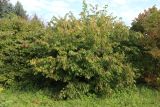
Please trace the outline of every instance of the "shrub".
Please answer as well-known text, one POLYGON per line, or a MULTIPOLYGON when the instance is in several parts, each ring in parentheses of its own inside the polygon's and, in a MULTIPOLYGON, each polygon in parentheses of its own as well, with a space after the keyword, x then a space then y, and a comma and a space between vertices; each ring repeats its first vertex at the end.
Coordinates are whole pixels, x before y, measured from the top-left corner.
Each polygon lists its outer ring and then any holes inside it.
MULTIPOLYGON (((44 49, 45 45, 43 45, 43 46, 39 44, 40 39, 43 37, 44 33, 45 32, 44 27, 40 22, 32 21, 28 21, 19 17, 15 16, 11 17, 13 18, 5 18, 0 20, 0 70, 1 74, 0 79, 0 83, 6 84, 11 84, 13 83, 15 79, 19 80, 24 77, 23 75, 30 73, 30 66, 29 66, 27 61, 30 59, 37 57, 39 57, 38 50, 40 53, 40 49, 44 49)), ((42 51, 44 55, 46 53, 42 51)))
POLYGON ((133 72, 137 70, 133 68, 131 63, 128 61, 124 51, 118 45, 123 45, 122 42, 130 42, 131 37, 128 28, 120 21, 116 21, 113 17, 108 15, 106 11, 106 7, 102 10, 98 11, 93 8, 89 12, 86 4, 84 2, 83 11, 81 14, 81 18, 79 19, 75 18, 72 13, 67 14, 64 18, 59 18, 54 17, 50 23, 52 31, 53 31, 53 35, 47 42, 49 46, 48 51, 51 54, 46 54, 39 58, 35 58, 29 61, 35 74, 41 74, 45 77, 51 79, 55 81, 60 81, 65 84, 62 89, 59 93, 59 98, 71 98, 80 97, 80 95, 86 95, 89 93, 95 94, 99 96, 110 94, 114 89, 118 89, 132 86, 134 83, 135 73, 133 72))

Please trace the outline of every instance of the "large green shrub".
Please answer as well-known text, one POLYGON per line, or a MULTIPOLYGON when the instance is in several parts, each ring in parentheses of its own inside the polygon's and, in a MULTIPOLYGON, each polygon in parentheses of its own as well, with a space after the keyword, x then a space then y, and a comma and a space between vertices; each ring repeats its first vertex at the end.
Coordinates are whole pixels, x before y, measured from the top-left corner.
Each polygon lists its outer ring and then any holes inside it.
MULTIPOLYGON (((134 69, 129 61, 128 61, 124 51, 118 46, 123 45, 122 42, 130 42, 131 37, 128 28, 120 21, 116 21, 112 16, 108 15, 106 11, 106 7, 102 10, 98 11, 94 8, 89 11, 86 4, 84 4, 83 11, 80 19, 75 18, 71 13, 67 14, 64 18, 55 18, 51 21, 51 25, 50 30, 51 28, 53 32, 53 36, 47 41, 48 46, 49 46, 48 50, 50 54, 43 55, 43 57, 30 60, 30 64, 32 65, 33 71, 37 74, 43 74, 47 78, 51 79, 55 81, 59 81, 65 84, 60 91, 58 97, 61 98, 72 98, 91 93, 102 96, 103 95, 110 94, 114 89, 118 89, 131 86, 134 84, 135 72, 134 74, 135 69, 134 69)), ((132 39, 137 37, 135 35, 132 39)))

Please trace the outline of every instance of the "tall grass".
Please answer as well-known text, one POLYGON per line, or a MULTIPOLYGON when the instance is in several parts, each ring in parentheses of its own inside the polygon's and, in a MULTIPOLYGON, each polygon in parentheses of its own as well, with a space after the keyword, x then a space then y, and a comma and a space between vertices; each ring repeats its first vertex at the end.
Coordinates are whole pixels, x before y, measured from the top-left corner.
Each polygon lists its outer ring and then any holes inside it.
POLYGON ((119 92, 119 91, 115 93, 109 97, 104 99, 99 99, 95 97, 81 97, 80 99, 70 100, 65 100, 57 101, 52 98, 52 96, 49 96, 50 92, 48 89, 37 89, 31 88, 27 90, 18 90, 15 88, 5 89, 0 92, 0 107, 160 107, 160 92, 157 91, 146 87, 138 87, 140 88, 136 88, 123 91, 119 92))

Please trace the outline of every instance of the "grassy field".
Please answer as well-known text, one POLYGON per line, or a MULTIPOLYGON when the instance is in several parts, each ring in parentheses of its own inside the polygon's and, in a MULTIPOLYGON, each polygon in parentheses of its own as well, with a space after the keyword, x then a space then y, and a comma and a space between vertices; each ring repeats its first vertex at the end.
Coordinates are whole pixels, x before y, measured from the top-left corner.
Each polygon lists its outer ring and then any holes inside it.
POLYGON ((4 89, 0 88, 0 107, 160 107, 160 92, 157 91, 149 88, 143 87, 139 87, 141 88, 136 88, 128 91, 118 92, 114 94, 110 97, 109 98, 101 99, 90 97, 83 97, 80 99, 69 100, 63 101, 56 101, 45 93, 48 91, 44 90, 32 90, 20 91, 13 88, 11 89, 4 89))

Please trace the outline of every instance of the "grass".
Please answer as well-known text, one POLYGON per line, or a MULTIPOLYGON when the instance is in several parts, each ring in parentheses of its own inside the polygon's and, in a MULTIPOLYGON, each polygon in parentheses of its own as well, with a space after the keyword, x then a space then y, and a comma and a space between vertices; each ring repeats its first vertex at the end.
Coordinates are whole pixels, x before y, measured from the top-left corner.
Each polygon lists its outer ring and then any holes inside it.
POLYGON ((80 99, 76 99, 63 101, 56 101, 47 94, 46 95, 47 90, 39 90, 31 89, 24 91, 20 91, 13 88, 7 89, 3 89, 1 86, 0 97, 0 107, 160 107, 160 92, 156 90, 151 89, 146 87, 141 87, 137 88, 127 91, 118 92, 114 94, 110 97, 104 99, 100 99, 91 97, 84 97, 80 99))

